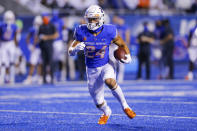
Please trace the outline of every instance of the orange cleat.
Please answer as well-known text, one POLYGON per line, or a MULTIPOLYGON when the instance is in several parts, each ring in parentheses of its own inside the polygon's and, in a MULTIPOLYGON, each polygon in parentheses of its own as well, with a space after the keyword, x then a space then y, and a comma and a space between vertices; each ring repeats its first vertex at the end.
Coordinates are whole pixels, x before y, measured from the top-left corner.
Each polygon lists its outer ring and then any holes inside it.
POLYGON ((98 124, 102 124, 100 125, 105 124, 106 124, 108 119, 109 119, 109 116, 103 114, 100 118, 98 122, 98 124))
POLYGON ((133 119, 136 115, 136 113, 129 108, 125 108, 124 111, 129 118, 133 119))

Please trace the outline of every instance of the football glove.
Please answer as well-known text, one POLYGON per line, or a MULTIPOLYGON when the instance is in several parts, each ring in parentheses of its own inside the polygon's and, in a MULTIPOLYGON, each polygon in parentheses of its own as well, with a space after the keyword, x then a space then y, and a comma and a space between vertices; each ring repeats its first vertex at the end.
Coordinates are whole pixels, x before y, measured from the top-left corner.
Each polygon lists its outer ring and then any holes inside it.
POLYGON ((76 45, 78 46, 75 47, 70 47, 68 52, 70 56, 72 56, 76 55, 77 52, 81 50, 84 50, 85 46, 84 42, 82 42, 76 45))
POLYGON ((29 52, 30 50, 32 52, 34 50, 34 46, 30 43, 28 45, 29 52))
POLYGON ((128 64, 131 63, 131 55, 129 54, 125 54, 125 58, 127 59, 121 59, 121 62, 128 64))

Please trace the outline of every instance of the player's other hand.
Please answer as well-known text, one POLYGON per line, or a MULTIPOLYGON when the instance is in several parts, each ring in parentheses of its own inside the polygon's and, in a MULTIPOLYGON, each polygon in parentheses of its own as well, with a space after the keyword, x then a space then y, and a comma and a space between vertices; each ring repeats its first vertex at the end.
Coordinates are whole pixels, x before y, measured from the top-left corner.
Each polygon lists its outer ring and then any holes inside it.
POLYGON ((122 62, 127 64, 131 63, 131 55, 129 54, 125 54, 125 59, 121 59, 122 62))
POLYGON ((84 50, 85 46, 84 42, 81 42, 78 44, 77 45, 75 48, 76 52, 81 51, 79 50, 84 50))
POLYGON ((85 46, 84 42, 80 42, 79 45, 78 43, 76 47, 71 47, 69 48, 68 53, 71 57, 72 56, 76 55, 77 52, 81 50, 84 50, 85 46))
POLYGON ((29 42, 28 47, 29 51, 33 52, 31 51, 33 51, 35 47, 31 44, 29 42))

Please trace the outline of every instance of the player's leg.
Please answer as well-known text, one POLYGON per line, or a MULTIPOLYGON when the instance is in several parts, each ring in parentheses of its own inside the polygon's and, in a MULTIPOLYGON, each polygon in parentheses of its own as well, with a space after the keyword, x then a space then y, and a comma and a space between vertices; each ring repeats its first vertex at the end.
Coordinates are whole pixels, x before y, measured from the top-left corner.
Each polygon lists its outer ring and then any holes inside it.
POLYGON ((59 60, 58 62, 59 55, 58 57, 59 53, 58 55, 59 52, 58 51, 59 47, 58 49, 59 45, 58 47, 59 42, 57 40, 53 42, 53 53, 54 67, 54 81, 57 82, 57 74, 59 70, 59 64, 58 66, 59 62, 58 64, 59 60))
POLYGON ((8 48, 9 48, 7 44, 7 42, 2 42, 1 51, 1 59, 2 57, 1 62, 2 62, 1 67, 1 73, 0 80, 3 85, 5 82, 6 72, 6 68, 9 67, 9 61, 8 48))
POLYGON ((38 79, 37 80, 38 84, 42 84, 43 83, 42 70, 42 64, 40 62, 37 66, 37 77, 38 79))
MULTIPOLYGON (((57 74, 57 70, 58 71, 60 72, 60 80, 65 80, 66 76, 65 70, 62 69, 66 69, 62 67, 65 65, 65 52, 64 52, 65 50, 64 45, 62 40, 57 40, 53 43, 54 55, 53 53, 54 57, 53 55, 54 59, 54 63, 59 66, 55 66, 59 68, 56 68, 55 70, 57 74)), ((57 76, 56 74, 55 76, 57 76)))
POLYGON ((1 67, 0 80, 0 84, 4 84, 5 82, 6 68, 6 66, 4 62, 2 62, 1 67))
POLYGON ((87 68, 88 87, 89 91, 90 94, 93 99, 95 104, 97 108, 103 112, 103 114, 100 118, 98 122, 98 124, 106 124, 111 114, 111 110, 104 98, 104 84, 102 79, 100 75, 101 71, 101 68, 87 68))
POLYGON ((194 66, 194 62, 195 62, 197 58, 197 54, 196 53, 197 49, 195 48, 190 47, 189 49, 188 47, 189 61, 189 71, 186 77, 184 78, 187 80, 193 80, 194 75, 193 74, 194 66))
POLYGON ((2 68, 1 70, 2 64, 2 52, 1 47, 2 49, 1 44, 0 42, 0 85, 3 84, 3 78, 1 76, 2 68))
POLYGON ((125 65, 122 63, 118 63, 118 76, 117 77, 118 83, 122 83, 124 79, 124 73, 125 65))
POLYGON ((37 50, 38 49, 34 49, 31 53, 30 60, 30 66, 28 75, 26 79, 25 79, 23 83, 26 84, 31 84, 32 83, 32 79, 36 64, 38 63, 39 56, 37 50))
POLYGON ((114 71, 111 65, 107 64, 104 67, 102 76, 104 81, 105 81, 105 84, 111 89, 112 93, 117 99, 120 103, 124 111, 127 115, 130 118, 134 118, 136 116, 135 112, 133 112, 127 103, 127 102, 121 88, 120 87, 116 82, 115 78, 114 71))
POLYGON ((66 49, 64 45, 64 43, 61 39, 60 42, 60 48, 59 53, 60 67, 60 79, 61 81, 65 81, 66 77, 66 70, 65 72, 66 66, 65 68, 66 64, 66 55, 65 51, 66 49))
POLYGON ((11 41, 9 44, 9 50, 8 51, 10 59, 10 65, 9 70, 10 68, 9 72, 10 70, 10 82, 13 83, 15 82, 15 61, 16 55, 15 57, 16 53, 16 47, 14 41, 11 41))
POLYGON ((42 70, 42 65, 41 52, 40 48, 38 48, 38 57, 39 57, 38 61, 37 70, 37 74, 36 74, 38 77, 38 82, 37 80, 38 84, 42 84, 43 83, 42 70))
POLYGON ((68 56, 68 60, 69 72, 69 78, 72 80, 74 80, 76 76, 75 75, 75 65, 74 60, 72 56, 68 56))
POLYGON ((186 77, 184 78, 187 80, 193 80, 194 74, 193 76, 194 64, 190 59, 189 64, 189 71, 186 77))

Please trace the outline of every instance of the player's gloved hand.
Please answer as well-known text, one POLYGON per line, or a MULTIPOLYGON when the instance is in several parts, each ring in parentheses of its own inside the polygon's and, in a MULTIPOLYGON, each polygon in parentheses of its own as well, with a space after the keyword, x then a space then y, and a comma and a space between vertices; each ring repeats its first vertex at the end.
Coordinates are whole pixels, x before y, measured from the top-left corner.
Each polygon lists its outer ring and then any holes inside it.
POLYGON ((77 45, 75 48, 76 53, 77 52, 81 50, 84 50, 85 46, 84 42, 81 42, 78 44, 77 45))
POLYGON ((131 55, 129 54, 125 54, 125 58, 127 59, 121 59, 121 62, 126 63, 126 64, 131 63, 131 55))
POLYGON ((72 56, 76 55, 77 52, 81 50, 84 50, 85 46, 84 42, 82 42, 76 45, 78 46, 75 47, 70 47, 68 51, 68 53, 71 57, 72 56))
POLYGON ((30 43, 28 45, 29 52, 30 50, 32 52, 34 50, 34 46, 30 43))

